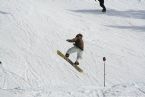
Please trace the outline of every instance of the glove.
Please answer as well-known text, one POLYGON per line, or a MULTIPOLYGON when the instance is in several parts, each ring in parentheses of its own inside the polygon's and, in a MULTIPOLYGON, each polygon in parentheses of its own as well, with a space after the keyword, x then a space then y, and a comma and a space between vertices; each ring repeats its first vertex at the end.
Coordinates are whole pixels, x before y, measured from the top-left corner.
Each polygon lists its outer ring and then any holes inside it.
POLYGON ((68 39, 65 41, 70 42, 72 42, 68 39))

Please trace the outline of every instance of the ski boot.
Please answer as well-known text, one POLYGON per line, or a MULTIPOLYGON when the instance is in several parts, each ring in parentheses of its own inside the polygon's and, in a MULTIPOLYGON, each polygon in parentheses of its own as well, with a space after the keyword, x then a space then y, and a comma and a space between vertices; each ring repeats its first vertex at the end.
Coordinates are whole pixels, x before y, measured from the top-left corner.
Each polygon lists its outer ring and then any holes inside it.
POLYGON ((79 62, 77 61, 73 64, 75 65, 79 65, 79 62))
POLYGON ((106 12, 106 9, 102 9, 102 12, 106 12))
POLYGON ((69 56, 69 54, 67 52, 65 55, 65 59, 67 60, 69 56))

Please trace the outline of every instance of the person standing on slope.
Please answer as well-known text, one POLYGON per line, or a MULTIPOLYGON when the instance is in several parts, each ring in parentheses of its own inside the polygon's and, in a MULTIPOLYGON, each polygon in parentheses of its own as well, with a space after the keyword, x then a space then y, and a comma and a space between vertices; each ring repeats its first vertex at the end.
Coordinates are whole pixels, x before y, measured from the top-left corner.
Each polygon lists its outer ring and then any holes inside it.
MULTIPOLYGON (((102 12, 106 12, 106 8, 104 4, 104 0, 98 0, 100 4, 100 5, 103 9, 102 8, 102 12)), ((95 0, 95 1, 96 1, 97 0, 95 0)))
POLYGON ((81 34, 77 34, 75 38, 71 39, 67 39, 66 41, 74 43, 74 46, 68 49, 65 55, 65 57, 67 57, 68 58, 71 53, 73 53, 77 52, 77 56, 76 60, 74 64, 77 65, 79 65, 79 61, 82 57, 83 52, 84 48, 84 43, 82 37, 83 39, 83 35, 81 34))

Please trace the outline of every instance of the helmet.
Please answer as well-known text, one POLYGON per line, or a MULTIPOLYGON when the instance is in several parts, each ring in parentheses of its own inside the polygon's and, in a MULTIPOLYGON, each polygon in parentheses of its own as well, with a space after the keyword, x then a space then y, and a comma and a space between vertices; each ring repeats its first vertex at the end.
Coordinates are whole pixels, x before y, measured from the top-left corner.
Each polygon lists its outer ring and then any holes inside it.
POLYGON ((76 35, 76 37, 80 37, 79 36, 83 37, 83 35, 79 33, 79 34, 76 35))

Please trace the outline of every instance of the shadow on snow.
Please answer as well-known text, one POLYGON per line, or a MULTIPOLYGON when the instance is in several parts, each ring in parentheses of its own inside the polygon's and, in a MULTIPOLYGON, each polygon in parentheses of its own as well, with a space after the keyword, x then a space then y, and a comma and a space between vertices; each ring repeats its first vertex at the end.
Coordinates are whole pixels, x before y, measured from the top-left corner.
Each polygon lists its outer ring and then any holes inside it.
MULTIPOLYGON (((134 10, 120 11, 112 9, 108 9, 106 13, 105 12, 104 15, 111 16, 113 16, 127 18, 141 19, 145 19, 145 10, 134 10)), ((99 15, 104 13, 101 12, 101 10, 89 9, 88 9, 84 9, 80 10, 70 10, 68 11, 79 13, 86 14, 88 14, 99 15)), ((145 31, 145 26, 133 26, 135 25, 129 26, 117 26, 111 25, 106 27, 110 27, 122 29, 130 29, 140 31, 145 31)))
POLYGON ((109 27, 122 29, 129 29, 138 31, 143 32, 145 31, 145 26, 116 26, 110 25, 112 26, 106 26, 109 27))
POLYGON ((10 14, 10 13, 2 11, 0 11, 0 14, 10 14))
MULTIPOLYGON (((133 10, 121 11, 112 9, 108 9, 106 13, 105 14, 105 15, 112 16, 121 17, 130 18, 141 19, 145 19, 145 10, 133 10)), ((70 11, 79 13, 88 14, 92 14, 97 15, 102 14, 101 10, 89 9, 84 9, 80 10, 68 10, 70 11)))

